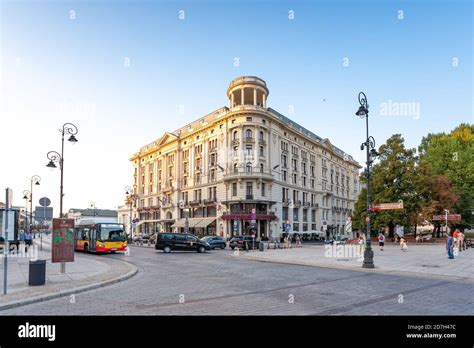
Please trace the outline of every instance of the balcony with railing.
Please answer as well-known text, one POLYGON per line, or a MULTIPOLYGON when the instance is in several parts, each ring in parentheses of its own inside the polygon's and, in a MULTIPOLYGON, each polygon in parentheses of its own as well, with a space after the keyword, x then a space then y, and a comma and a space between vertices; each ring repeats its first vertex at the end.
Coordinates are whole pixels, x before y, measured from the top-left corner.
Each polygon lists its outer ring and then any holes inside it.
POLYGON ((249 137, 245 136, 247 137, 244 137, 244 143, 251 144, 255 142, 255 139, 252 137, 251 136, 249 137))
POLYGON ((274 180, 271 169, 266 168, 262 168, 258 166, 256 167, 240 167, 236 168, 229 166, 224 173, 224 180, 248 179, 252 179, 259 178, 270 180, 274 180))

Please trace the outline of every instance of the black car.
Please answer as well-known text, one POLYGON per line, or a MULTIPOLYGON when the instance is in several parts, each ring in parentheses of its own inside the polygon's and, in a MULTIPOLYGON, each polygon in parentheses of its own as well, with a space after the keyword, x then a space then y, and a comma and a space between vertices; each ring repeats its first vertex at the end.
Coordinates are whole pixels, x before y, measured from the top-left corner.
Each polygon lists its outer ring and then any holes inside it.
POLYGON ((191 234, 185 233, 173 233, 158 233, 158 237, 155 246, 155 250, 163 250, 166 254, 173 250, 188 251, 196 251, 202 253, 206 251, 211 249, 210 244, 204 241, 202 241, 195 236, 191 234))
POLYGON ((245 235, 239 235, 241 236, 236 236, 231 239, 229 243, 229 245, 232 249, 233 251, 235 248, 244 249, 249 249, 258 248, 259 244, 259 242, 255 240, 252 236, 245 235))
POLYGON ((217 236, 206 236, 200 239, 203 241, 209 243, 212 250, 213 249, 217 248, 224 249, 227 245, 226 241, 224 238, 217 236))

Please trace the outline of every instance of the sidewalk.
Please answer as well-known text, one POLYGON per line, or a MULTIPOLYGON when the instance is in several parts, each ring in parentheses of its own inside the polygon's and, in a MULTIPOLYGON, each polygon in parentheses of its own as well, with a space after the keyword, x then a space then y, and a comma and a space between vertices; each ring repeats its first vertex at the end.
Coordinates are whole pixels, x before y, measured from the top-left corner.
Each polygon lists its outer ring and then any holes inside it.
POLYGON ((83 291, 105 286, 131 277, 137 273, 137 268, 131 264, 113 259, 105 255, 98 255, 75 253, 75 262, 66 263, 66 273, 60 274, 60 263, 51 263, 51 235, 43 238, 43 251, 40 251, 40 238, 34 239, 34 252, 20 257, 8 257, 8 290, 7 295, 3 295, 3 266, 4 258, 0 257, 1 288, 0 293, 0 310, 49 299, 78 293, 83 291), (46 284, 41 286, 28 286, 29 268, 29 262, 37 251, 36 258, 46 260, 46 284))
POLYGON ((474 248, 462 252, 453 260, 448 259, 444 245, 409 245, 408 252, 402 252, 399 246, 389 244, 385 246, 384 251, 380 251, 377 245, 373 245, 375 269, 362 269, 363 259, 352 257, 341 250, 339 254, 331 255, 326 250, 324 245, 306 245, 301 248, 283 249, 267 249, 263 252, 255 251, 247 253, 241 252, 235 256, 250 260, 290 264, 329 268, 346 269, 365 272, 380 272, 386 274, 397 274, 419 276, 426 276, 432 278, 463 280, 474 283, 474 248))

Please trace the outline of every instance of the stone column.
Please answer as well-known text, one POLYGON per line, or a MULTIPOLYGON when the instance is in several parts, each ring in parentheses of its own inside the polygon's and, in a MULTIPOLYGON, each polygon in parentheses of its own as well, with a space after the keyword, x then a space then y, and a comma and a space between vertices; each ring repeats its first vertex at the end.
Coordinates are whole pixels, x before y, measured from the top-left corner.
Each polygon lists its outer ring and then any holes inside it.
POLYGON ((231 92, 231 106, 229 107, 233 108, 234 106, 234 92, 231 92))
POLYGON ((244 105, 244 89, 242 86, 241 91, 241 105, 244 105))
POLYGON ((263 107, 266 108, 266 96, 264 92, 262 95, 262 99, 263 107))
POLYGON ((257 103, 257 90, 258 89, 254 88, 254 96, 253 94, 254 100, 254 104, 256 107, 257 103))

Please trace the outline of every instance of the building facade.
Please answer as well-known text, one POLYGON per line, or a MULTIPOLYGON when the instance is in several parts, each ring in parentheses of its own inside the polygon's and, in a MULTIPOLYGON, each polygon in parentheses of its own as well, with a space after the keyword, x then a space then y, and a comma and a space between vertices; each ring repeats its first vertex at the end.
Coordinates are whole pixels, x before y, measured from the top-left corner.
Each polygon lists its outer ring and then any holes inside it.
POLYGON ((74 219, 76 223, 77 222, 82 219, 91 218, 104 218, 113 219, 117 220, 118 215, 116 210, 102 209, 98 209, 90 208, 84 209, 72 208, 66 213, 66 217, 70 219, 74 219))
POLYGON ((160 230, 173 231, 189 231, 198 234, 217 234, 226 237, 243 234, 255 234, 257 238, 277 238, 284 232, 295 231, 302 233, 317 231, 343 232, 346 219, 350 216, 359 193, 359 170, 361 166, 349 155, 332 144, 329 139, 320 137, 281 114, 267 106, 269 90, 264 80, 253 76, 244 76, 232 80, 227 90, 230 105, 219 109, 173 132, 168 132, 153 143, 145 145, 130 158, 133 165, 133 192, 138 195, 137 213, 140 220, 137 225, 140 233, 149 234, 160 230))

